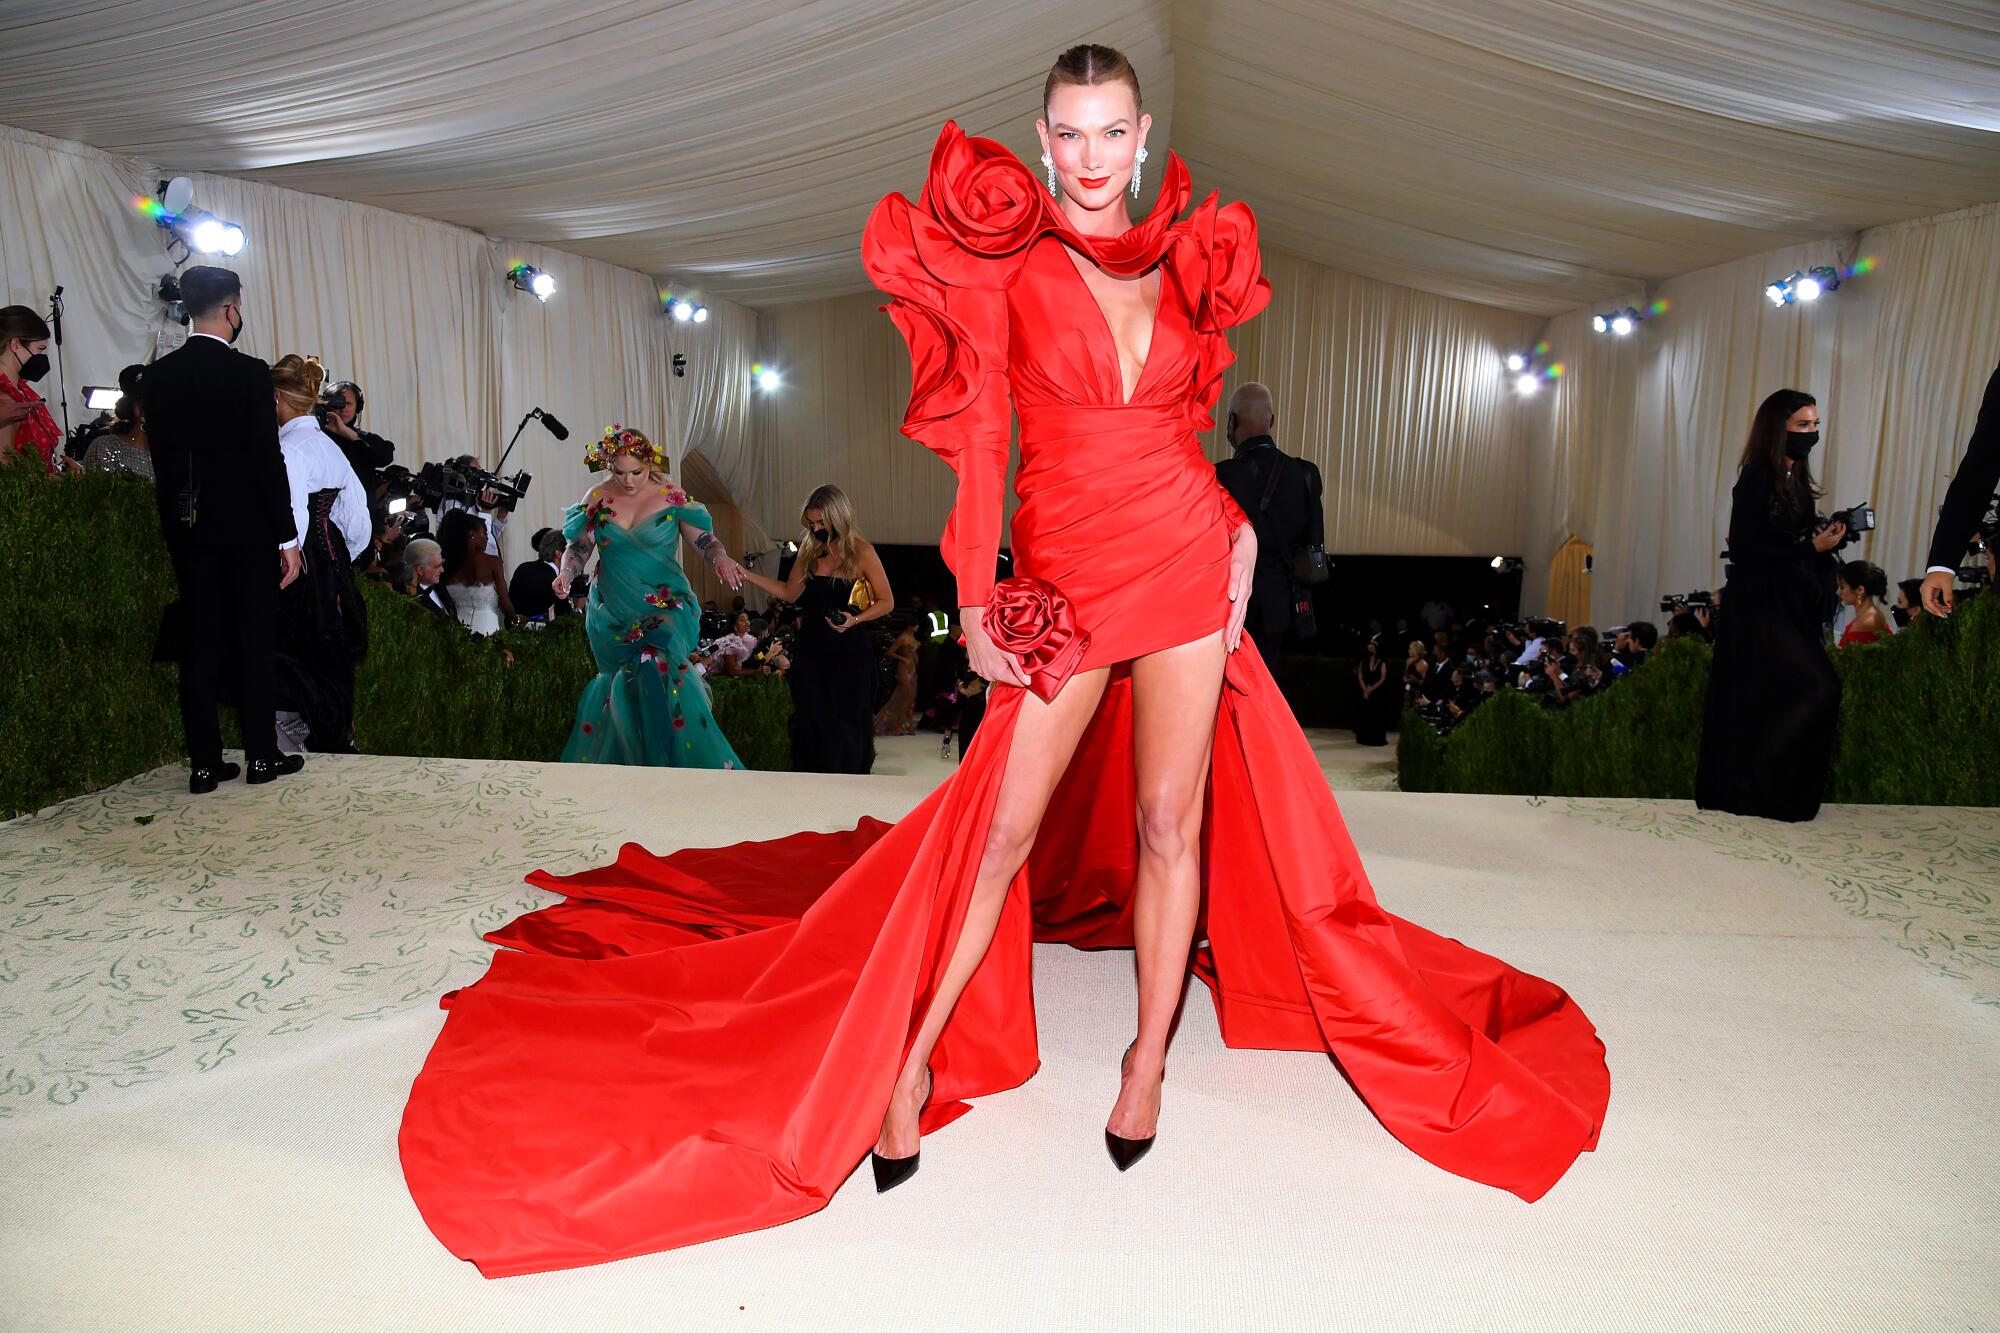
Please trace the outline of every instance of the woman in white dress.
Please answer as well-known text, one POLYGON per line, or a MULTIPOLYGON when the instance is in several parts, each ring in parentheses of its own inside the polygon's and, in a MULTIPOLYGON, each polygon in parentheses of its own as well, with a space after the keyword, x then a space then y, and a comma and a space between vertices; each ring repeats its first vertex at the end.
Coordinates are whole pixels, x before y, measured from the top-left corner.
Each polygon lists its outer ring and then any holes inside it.
POLYGON ((436 536, 445 560, 443 581, 459 621, 476 635, 495 634, 516 616, 508 592, 503 562, 487 552, 488 530, 481 516, 461 509, 443 513, 436 536))

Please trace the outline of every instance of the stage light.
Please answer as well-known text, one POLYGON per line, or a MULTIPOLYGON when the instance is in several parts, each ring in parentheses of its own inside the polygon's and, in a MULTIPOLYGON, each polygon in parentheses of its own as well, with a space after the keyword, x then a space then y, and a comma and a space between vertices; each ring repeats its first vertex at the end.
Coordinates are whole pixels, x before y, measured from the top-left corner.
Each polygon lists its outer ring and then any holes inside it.
POLYGON ((1796 272, 1787 277, 1770 283, 1765 289, 1765 294, 1775 307, 1800 302, 1814 302, 1838 288, 1846 278, 1858 272, 1865 272, 1874 266, 1872 261, 1861 261, 1844 272, 1824 264, 1796 272))
POLYGON ((1599 314, 1592 317, 1592 331, 1601 334, 1607 332, 1609 327, 1609 320, 1605 315, 1599 314))
POLYGON ((767 367, 760 363, 753 363, 751 370, 753 381, 764 392, 773 392, 781 385, 781 378, 778 371, 773 367, 767 367))
POLYGON ((511 285, 517 289, 529 293, 545 304, 557 291, 557 283, 553 276, 525 263, 517 262, 509 268, 508 277, 511 285))
POLYGON ((1502 556, 1497 556, 1492 558, 1490 563, 1492 568, 1497 571, 1504 569, 1506 562, 1506 557, 1502 556))
POLYGON ((684 299, 673 301, 670 308, 673 318, 679 322, 688 322, 695 316, 695 308, 692 303, 684 299))
POLYGON ((122 391, 118 387, 85 386, 84 391, 86 408, 93 411, 113 410, 122 396, 122 391))
POLYGON ((1765 294, 1774 306, 1783 306, 1790 298, 1789 282, 1785 281, 1778 281, 1768 285, 1765 290, 1765 294))
POLYGON ((1505 360, 1507 371, 1518 374, 1527 368, 1527 357, 1519 352, 1507 356, 1505 360))
POLYGON ((1799 279, 1794 289, 1797 299, 1803 301, 1813 301, 1818 299, 1822 293, 1822 285, 1818 280, 1810 276, 1806 276, 1799 279))
POLYGON ((1621 337, 1629 335, 1636 326, 1634 319, 1628 315, 1620 314, 1611 320, 1611 329, 1614 334, 1621 337))
POLYGON ((1520 375, 1516 382, 1516 388, 1518 393, 1523 396, 1530 396, 1536 393, 1540 384, 1539 378, 1531 373, 1520 375))
POLYGON ((709 312, 707 307, 703 306, 697 306, 694 310, 692 317, 694 323, 706 323, 709 317, 709 312))
POLYGON ((185 177, 176 177, 160 182, 156 194, 163 216, 178 217, 187 211, 193 200, 194 188, 190 179, 185 177))

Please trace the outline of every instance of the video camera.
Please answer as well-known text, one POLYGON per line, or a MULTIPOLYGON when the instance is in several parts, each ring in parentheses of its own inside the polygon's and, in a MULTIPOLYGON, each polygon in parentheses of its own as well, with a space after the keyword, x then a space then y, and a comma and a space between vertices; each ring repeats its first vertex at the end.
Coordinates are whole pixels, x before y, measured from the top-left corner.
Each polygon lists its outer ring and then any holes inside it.
POLYGON ((436 512, 446 500, 455 501, 467 508, 488 511, 498 508, 514 509, 527 492, 532 481, 532 475, 524 470, 509 478, 496 475, 474 465, 455 461, 426 463, 415 476, 411 487, 425 508, 436 512))
MULTIPOLYGON (((1660 601, 1660 612, 1670 616, 1691 607, 1711 608, 1714 606, 1714 596, 1712 590, 1698 590, 1687 593, 1664 595, 1660 601)), ((1870 512, 1872 525, 1872 510, 1870 512)))

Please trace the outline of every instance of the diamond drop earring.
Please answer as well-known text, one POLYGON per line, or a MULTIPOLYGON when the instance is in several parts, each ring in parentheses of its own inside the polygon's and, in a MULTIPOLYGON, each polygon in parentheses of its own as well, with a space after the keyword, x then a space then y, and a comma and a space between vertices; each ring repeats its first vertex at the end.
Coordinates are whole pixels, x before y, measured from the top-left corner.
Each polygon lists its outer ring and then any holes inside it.
POLYGON ((1132 196, 1136 201, 1140 194, 1143 165, 1147 161, 1148 153, 1145 147, 1141 146, 1135 156, 1135 163, 1130 188, 1132 196))
POLYGON ((1051 154, 1045 151, 1041 160, 1047 172, 1047 186, 1051 195, 1054 196, 1058 194, 1058 186, 1055 166, 1051 154))

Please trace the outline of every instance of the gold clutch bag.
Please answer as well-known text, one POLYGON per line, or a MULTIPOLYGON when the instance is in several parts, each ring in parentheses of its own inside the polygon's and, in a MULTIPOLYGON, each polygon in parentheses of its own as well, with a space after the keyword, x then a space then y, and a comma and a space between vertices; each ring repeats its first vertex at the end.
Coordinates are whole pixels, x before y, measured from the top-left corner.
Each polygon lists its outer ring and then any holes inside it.
POLYGON ((866 577, 854 580, 847 605, 857 611, 864 611, 870 607, 876 599, 866 577))

